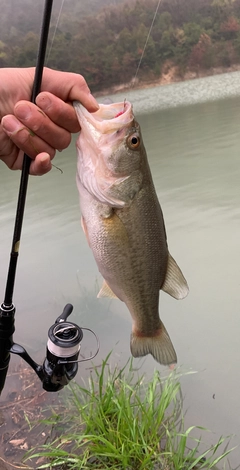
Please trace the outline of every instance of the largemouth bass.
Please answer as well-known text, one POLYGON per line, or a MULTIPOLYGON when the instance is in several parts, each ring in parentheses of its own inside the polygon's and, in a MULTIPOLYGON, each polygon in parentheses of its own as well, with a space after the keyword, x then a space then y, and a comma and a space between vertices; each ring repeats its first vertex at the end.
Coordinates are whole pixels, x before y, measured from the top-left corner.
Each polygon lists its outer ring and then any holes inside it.
POLYGON ((77 174, 77 183, 80 196, 80 205, 82 217, 82 226, 104 282, 98 296, 116 297, 125 303, 131 314, 133 322, 130 347, 133 357, 145 356, 150 353, 159 363, 166 365, 177 363, 177 356, 169 336, 159 316, 159 293, 160 289, 177 299, 183 299, 188 293, 188 285, 179 267, 169 253, 163 216, 155 190, 139 125, 135 120, 130 102, 125 102, 101 105, 98 111, 91 115, 79 102, 73 102, 81 128, 77 144, 78 159, 77 174))

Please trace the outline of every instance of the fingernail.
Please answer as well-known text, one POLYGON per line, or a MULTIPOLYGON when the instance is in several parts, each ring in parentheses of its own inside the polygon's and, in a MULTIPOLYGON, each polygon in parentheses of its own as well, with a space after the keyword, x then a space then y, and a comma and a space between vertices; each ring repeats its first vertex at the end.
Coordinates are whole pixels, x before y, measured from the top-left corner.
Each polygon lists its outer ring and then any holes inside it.
POLYGON ((15 106, 15 111, 14 109, 16 116, 20 119, 26 119, 30 117, 32 113, 31 110, 30 106, 29 106, 25 104, 20 104, 15 106))
POLYGON ((7 134, 8 135, 10 135, 20 130, 21 127, 19 121, 13 116, 6 116, 2 118, 1 124, 4 130, 7 134))
POLYGON ((52 103, 51 102, 50 98, 46 95, 44 95, 41 93, 36 99, 36 104, 44 111, 48 109, 52 103))
POLYGON ((92 94, 89 95, 90 104, 97 110, 99 109, 99 105, 98 103, 92 94))
POLYGON ((49 168, 51 168, 52 165, 51 164, 50 155, 46 153, 42 153, 39 158, 40 162, 41 162, 41 166, 46 169, 49 168))

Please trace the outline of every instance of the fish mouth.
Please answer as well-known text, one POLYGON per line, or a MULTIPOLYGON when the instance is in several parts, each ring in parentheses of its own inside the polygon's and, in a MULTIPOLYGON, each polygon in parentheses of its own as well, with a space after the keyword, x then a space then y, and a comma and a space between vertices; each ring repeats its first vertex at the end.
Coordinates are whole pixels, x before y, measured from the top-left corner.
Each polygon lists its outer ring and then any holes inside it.
POLYGON ((77 114, 78 119, 82 128, 88 128, 92 133, 107 134, 115 132, 127 127, 131 127, 134 117, 131 103, 127 101, 109 104, 100 104, 98 110, 94 113, 90 113, 82 106, 80 102, 74 100, 73 105, 77 114))

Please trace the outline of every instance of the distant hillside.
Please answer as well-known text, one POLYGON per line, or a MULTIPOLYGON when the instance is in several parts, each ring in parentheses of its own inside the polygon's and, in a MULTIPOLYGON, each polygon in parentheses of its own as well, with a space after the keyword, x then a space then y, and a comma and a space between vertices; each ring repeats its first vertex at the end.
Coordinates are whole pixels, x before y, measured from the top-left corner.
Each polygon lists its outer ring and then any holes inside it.
MULTIPOLYGON (((135 75, 140 59, 143 55, 138 77, 142 81, 160 80, 162 77, 174 75, 174 79, 181 79, 188 73, 192 76, 208 74, 240 64, 240 0, 162 0, 156 16, 157 0, 65 0, 47 64, 53 68, 80 73, 84 76, 94 92, 123 83, 130 82, 135 75)), ((35 66, 44 0, 0 0, 0 67, 15 66, 35 66)), ((53 4, 53 12, 49 38, 49 45, 51 44, 62 0, 55 0, 53 4)))
MULTIPOLYGON (((98 12, 105 7, 112 6, 117 6, 127 1, 125 0, 72 0, 65 0, 64 5, 64 10, 68 10, 71 9, 71 12, 75 15, 81 15, 85 16, 93 14, 98 12)), ((58 0, 58 3, 60 3, 60 0, 58 0)), ((82 18, 77 18, 80 19, 82 18)))
MULTIPOLYGON (((44 3, 44 0, 0 0, 0 40, 4 41, 8 39, 9 32, 16 33, 26 33, 30 31, 38 32, 40 27, 44 3)), ((81 21, 85 16, 96 14, 105 7, 112 6, 116 6, 122 4, 125 0, 64 0, 62 11, 63 16, 67 15, 70 18, 81 21)), ((62 4, 62 0, 55 0, 53 3, 52 24, 56 21, 62 4)))

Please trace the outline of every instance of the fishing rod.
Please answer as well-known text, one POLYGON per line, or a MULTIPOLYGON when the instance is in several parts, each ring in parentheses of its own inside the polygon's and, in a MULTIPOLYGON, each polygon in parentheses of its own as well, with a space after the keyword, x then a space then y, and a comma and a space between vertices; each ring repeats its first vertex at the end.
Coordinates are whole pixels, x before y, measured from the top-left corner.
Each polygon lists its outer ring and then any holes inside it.
MULTIPOLYGON (((76 376, 78 369, 78 363, 93 359, 99 351, 99 341, 95 333, 91 330, 87 328, 80 328, 77 324, 67 321, 68 316, 72 313, 73 307, 71 304, 67 304, 64 308, 60 316, 56 319, 55 324, 49 328, 46 352, 46 357, 42 366, 36 363, 22 346, 14 343, 13 336, 15 329, 15 317, 16 309, 13 303, 13 296, 20 242, 26 199, 31 159, 27 154, 24 154, 23 164, 19 190, 13 237, 4 300, 0 307, 0 396, 4 387, 10 361, 11 353, 22 357, 34 370, 42 382, 43 388, 47 391, 59 391, 76 376), (82 360, 78 360, 83 333, 83 330, 90 331, 94 336, 97 342, 97 350, 95 354, 88 358, 82 360)), ((34 104, 36 98, 40 91, 44 64, 47 46, 49 29, 52 10, 53 0, 45 0, 43 16, 37 60, 33 85, 31 100, 34 104)))

